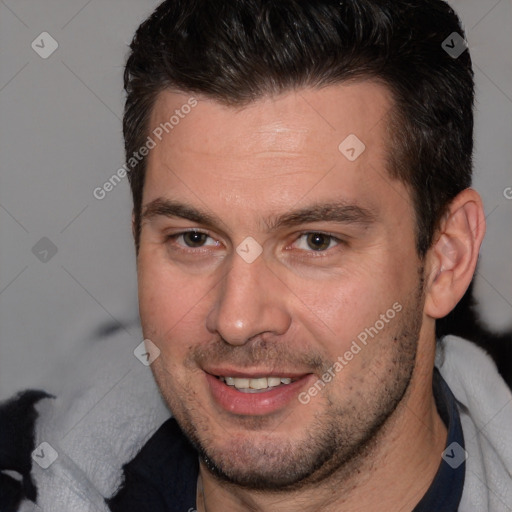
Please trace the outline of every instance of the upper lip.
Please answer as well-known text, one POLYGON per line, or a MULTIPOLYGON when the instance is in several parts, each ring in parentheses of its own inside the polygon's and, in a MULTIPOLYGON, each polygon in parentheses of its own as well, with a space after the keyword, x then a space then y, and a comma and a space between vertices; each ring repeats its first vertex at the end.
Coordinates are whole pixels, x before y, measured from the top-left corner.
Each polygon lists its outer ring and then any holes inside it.
POLYGON ((208 369, 203 369, 205 372, 217 377, 227 377, 242 378, 255 379, 265 377, 274 377, 298 379, 312 372, 301 372, 303 373, 282 371, 271 369, 238 370, 231 368, 210 368, 208 369))

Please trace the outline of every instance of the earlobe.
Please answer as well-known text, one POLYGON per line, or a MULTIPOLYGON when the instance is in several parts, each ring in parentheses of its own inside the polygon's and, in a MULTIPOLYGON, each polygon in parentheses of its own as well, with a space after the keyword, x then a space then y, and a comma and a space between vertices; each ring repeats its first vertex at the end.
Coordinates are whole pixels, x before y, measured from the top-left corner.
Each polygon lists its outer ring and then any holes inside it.
POLYGON ((427 267, 425 313, 433 318, 442 318, 448 314, 462 297, 470 283, 475 272, 479 251, 485 231, 485 218, 482 201, 478 193, 472 189, 465 189, 453 199, 441 223, 435 240, 427 256, 427 267))

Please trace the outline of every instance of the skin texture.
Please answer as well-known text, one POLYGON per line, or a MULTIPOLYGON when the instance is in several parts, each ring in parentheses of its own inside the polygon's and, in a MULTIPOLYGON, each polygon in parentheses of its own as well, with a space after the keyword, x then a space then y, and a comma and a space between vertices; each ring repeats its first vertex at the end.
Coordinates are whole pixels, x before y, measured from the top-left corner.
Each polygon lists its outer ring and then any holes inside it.
MULTIPOLYGON (((208 511, 335 511, 412 510, 428 488, 438 468, 446 439, 446 429, 437 413, 432 394, 432 373, 435 349, 435 319, 446 315, 462 296, 472 278, 485 225, 482 204, 477 192, 468 189, 455 198, 424 261, 415 252, 415 220, 409 190, 386 173, 387 115, 393 103, 385 88, 370 81, 289 92, 235 109, 197 96, 198 104, 149 153, 142 212, 157 198, 178 201, 216 218, 212 225, 190 219, 148 214, 143 217, 138 264, 140 315, 145 336, 162 351, 151 367, 159 387, 178 422, 203 455, 200 472, 208 511), (206 374, 221 370, 270 376, 282 373, 309 374, 294 398, 269 413, 235 414, 220 405, 212 395, 206 374), (271 228, 277 217, 294 211, 336 202, 360 208, 368 214, 364 222, 313 220, 271 228), (397 303, 401 309, 364 345, 306 405, 297 400, 350 348, 354 340, 397 303), (355 161, 349 161, 337 147, 350 134, 355 134, 367 147, 355 161), (250 264, 236 250, 250 235, 263 252, 250 264), (322 250, 315 250, 307 233, 331 234, 320 239, 322 250), (191 228, 207 234, 191 239, 179 235, 191 228)), ((149 130, 161 124, 190 99, 190 94, 162 91, 152 113, 149 130)), ((206 510, 200 496, 197 509, 206 510)))

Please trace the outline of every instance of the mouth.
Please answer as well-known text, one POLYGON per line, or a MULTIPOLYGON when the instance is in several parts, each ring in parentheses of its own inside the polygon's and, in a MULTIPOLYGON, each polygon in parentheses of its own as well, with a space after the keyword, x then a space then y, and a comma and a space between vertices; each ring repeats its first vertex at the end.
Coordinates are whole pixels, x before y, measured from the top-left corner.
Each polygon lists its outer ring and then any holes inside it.
POLYGON ((216 376, 220 381, 242 393, 263 393, 284 386, 288 385, 300 379, 298 378, 282 377, 274 376, 251 378, 244 378, 228 376, 216 376))
POLYGON ((287 408, 299 406, 298 396, 301 390, 314 382, 315 377, 313 373, 301 374, 284 373, 278 374, 260 371, 249 374, 227 369, 223 370, 219 369, 215 371, 204 371, 212 401, 223 410, 233 414, 251 416, 271 414, 287 408))

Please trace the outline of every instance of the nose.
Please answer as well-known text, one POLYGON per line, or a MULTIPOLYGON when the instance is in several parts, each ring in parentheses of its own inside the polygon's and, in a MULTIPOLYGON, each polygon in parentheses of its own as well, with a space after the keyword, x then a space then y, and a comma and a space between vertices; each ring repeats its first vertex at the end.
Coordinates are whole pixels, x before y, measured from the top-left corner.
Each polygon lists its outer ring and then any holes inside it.
POLYGON ((277 276, 268 268, 262 256, 249 264, 235 253, 229 261, 229 267, 225 276, 217 288, 214 302, 206 320, 206 327, 210 332, 219 334, 226 342, 232 345, 243 345, 253 337, 266 333, 278 335, 284 334, 291 325, 291 317, 286 305, 290 303, 287 299, 287 289, 277 276))

